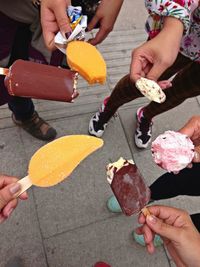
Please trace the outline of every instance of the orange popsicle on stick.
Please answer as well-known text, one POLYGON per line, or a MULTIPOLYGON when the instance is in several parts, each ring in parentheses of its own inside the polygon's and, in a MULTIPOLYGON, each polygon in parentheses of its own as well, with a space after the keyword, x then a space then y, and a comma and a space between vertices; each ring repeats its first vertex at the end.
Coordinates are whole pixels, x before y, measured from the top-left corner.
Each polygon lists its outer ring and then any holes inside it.
POLYGON ((84 79, 88 81, 89 84, 100 83, 100 84, 104 84, 106 80, 106 64, 102 56, 98 50, 97 51, 96 47, 87 42, 83 41, 72 41, 68 43, 66 51, 67 60, 68 64, 72 70, 77 71, 84 79))
POLYGON ((18 196, 26 190, 33 185, 43 187, 47 187, 55 185, 63 180, 70 175, 80 162, 94 151, 103 146, 103 140, 92 136, 82 135, 72 135, 59 138, 45 145, 38 150, 32 157, 30 161, 28 171, 28 175, 19 181, 22 187, 21 192, 19 192, 17 196, 18 196))

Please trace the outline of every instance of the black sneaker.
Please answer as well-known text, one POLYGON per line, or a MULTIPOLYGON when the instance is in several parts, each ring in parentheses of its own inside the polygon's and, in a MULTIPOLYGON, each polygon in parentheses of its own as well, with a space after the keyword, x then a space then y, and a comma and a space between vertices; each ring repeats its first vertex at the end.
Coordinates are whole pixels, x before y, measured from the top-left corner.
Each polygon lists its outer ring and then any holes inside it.
POLYGON ((18 126, 22 128, 27 132, 33 136, 41 140, 48 141, 55 139, 57 133, 55 129, 52 127, 45 121, 41 118, 39 116, 37 112, 35 111, 31 118, 25 121, 21 121, 16 119, 14 114, 12 114, 12 119, 14 123, 18 126))
POLYGON ((102 116, 104 112, 106 104, 109 98, 108 96, 107 98, 105 98, 98 112, 95 113, 91 119, 89 123, 89 134, 97 137, 101 137, 102 136, 104 132, 106 127, 107 127, 107 122, 104 122, 104 119, 103 121, 102 116))
POLYGON ((135 134, 135 143, 138 148, 147 148, 151 141, 152 135, 152 127, 153 123, 145 118, 143 114, 143 107, 142 107, 137 110, 136 117, 137 122, 135 134))

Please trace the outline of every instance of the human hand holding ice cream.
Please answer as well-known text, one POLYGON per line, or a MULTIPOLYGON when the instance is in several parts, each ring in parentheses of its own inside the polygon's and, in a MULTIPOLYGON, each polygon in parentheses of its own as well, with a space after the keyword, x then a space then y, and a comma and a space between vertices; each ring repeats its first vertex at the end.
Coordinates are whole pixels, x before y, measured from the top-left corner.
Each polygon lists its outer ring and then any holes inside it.
POLYGON ((171 207, 163 206, 150 206, 149 209, 151 215, 144 216, 143 214, 139 214, 138 222, 143 225, 136 229, 137 233, 144 235, 147 251, 151 254, 155 251, 155 247, 153 242, 155 234, 159 234, 162 238, 169 253, 177 266, 199 266, 200 254, 199 255, 200 236, 195 226, 194 226, 188 213, 185 211, 171 207))
POLYGON ((200 162, 200 116, 193 116, 179 131, 180 133, 185 134, 191 139, 195 147, 194 148, 195 151, 194 156, 192 161, 195 162, 200 162))
POLYGON ((69 19, 66 12, 66 9, 70 3, 70 1, 66 0, 58 0, 54 1, 50 0, 45 0, 41 1, 41 22, 43 33, 44 40, 46 45, 49 50, 52 50, 56 48, 54 42, 55 35, 59 30, 61 31, 63 35, 70 33, 72 32, 70 25, 69 19))
POLYGON ((102 139, 90 136, 84 135, 71 135, 59 138, 47 144, 39 149, 32 157, 29 164, 28 171, 28 176, 25 177, 18 182, 21 186, 21 190, 15 195, 17 197, 30 187, 34 185, 42 187, 47 187, 55 185, 62 181, 71 174, 81 161, 93 152, 99 148, 103 145, 102 139))
POLYGON ((163 134, 159 135, 152 143, 152 153, 155 163, 164 169, 170 172, 178 172, 184 168, 192 166, 192 162, 196 162, 196 163, 200 162, 200 116, 194 116, 177 132, 171 131, 167 131, 163 134))
POLYGON ((156 164, 169 172, 178 172, 189 165, 192 161, 194 156, 194 146, 190 138, 186 135, 178 132, 172 131, 165 131, 165 132, 157 137, 152 143, 151 152, 152 150, 152 155, 156 164))
MULTIPOLYGON (((4 222, 12 213, 17 206, 18 202, 18 198, 17 200, 16 195, 21 189, 21 185, 17 183, 18 179, 16 177, 4 175, 0 175, 0 223, 4 222)), ((22 200, 26 200, 28 197, 27 193, 25 192, 22 194, 21 194, 19 198, 22 200)))

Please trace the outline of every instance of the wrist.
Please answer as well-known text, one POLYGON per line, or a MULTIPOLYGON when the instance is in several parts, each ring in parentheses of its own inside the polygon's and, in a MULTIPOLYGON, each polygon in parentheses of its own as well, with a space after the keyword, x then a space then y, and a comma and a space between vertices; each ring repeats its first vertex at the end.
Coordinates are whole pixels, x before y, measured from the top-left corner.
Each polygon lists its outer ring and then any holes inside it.
POLYGON ((175 34, 176 38, 177 37, 176 35, 180 36, 182 37, 184 29, 184 27, 183 23, 179 20, 173 17, 165 17, 164 20, 163 27, 162 31, 167 32, 169 34, 175 34))

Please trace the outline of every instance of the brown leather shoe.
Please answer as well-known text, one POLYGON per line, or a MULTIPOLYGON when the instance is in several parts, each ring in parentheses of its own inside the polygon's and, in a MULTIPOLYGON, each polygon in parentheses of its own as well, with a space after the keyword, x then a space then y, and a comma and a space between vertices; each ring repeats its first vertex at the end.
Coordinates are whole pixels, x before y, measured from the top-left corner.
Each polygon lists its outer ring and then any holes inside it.
POLYGON ((14 123, 18 126, 22 128, 33 136, 41 140, 48 140, 46 141, 52 140, 55 138, 57 133, 55 129, 52 127, 46 122, 41 118, 39 116, 37 112, 35 111, 31 118, 25 121, 16 120, 15 116, 16 115, 12 114, 12 119, 14 123))

